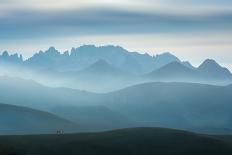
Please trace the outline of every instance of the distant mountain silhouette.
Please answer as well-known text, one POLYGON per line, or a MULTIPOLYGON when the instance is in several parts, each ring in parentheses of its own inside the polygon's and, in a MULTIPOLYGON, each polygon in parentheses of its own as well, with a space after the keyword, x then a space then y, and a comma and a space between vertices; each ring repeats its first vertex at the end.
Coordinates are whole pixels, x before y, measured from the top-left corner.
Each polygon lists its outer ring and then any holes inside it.
POLYGON ((187 78, 193 76, 193 74, 194 70, 189 68, 189 67, 184 66, 184 65, 179 62, 172 62, 154 71, 147 75, 149 77, 160 79, 182 79, 187 78))
POLYGON ((99 60, 95 62, 95 63, 80 71, 70 72, 61 73, 60 75, 64 77, 67 81, 71 81, 70 84, 73 85, 72 83, 76 83, 75 84, 78 88, 79 89, 84 89, 96 92, 105 92, 119 88, 122 88, 126 86, 134 84, 138 82, 138 78, 135 76, 129 73, 119 69, 111 65, 107 62, 104 60, 99 60))
POLYGON ((26 66, 33 67, 46 70, 51 69, 65 72, 66 71, 79 71, 91 65, 99 60, 103 60, 109 63, 114 67, 127 72, 137 74, 143 74, 149 72, 153 70, 161 67, 171 62, 175 61, 180 62, 178 58, 168 52, 166 53, 154 56, 151 56, 147 54, 142 54, 135 52, 129 52, 123 48, 119 46, 103 46, 97 47, 93 45, 85 45, 78 48, 72 48, 70 53, 70 55, 68 51, 62 54, 53 47, 50 47, 47 51, 43 52, 41 51, 25 61, 26 66))
POLYGON ((11 105, 4 104, 0 104, 0 134, 26 134, 51 133, 55 134, 57 130, 63 129, 65 132, 76 131, 74 132, 80 131, 80 127, 76 124, 69 121, 61 118, 55 115, 50 113, 32 109, 24 107, 11 105))
POLYGON ((220 66, 216 61, 208 59, 197 68, 191 65, 191 63, 187 61, 181 61, 175 56, 168 52, 154 56, 147 54, 142 54, 135 52, 130 52, 119 46, 101 46, 97 47, 93 45, 86 45, 76 48, 72 48, 71 51, 67 51, 60 53, 56 48, 52 47, 45 51, 41 51, 24 61, 22 60, 22 56, 15 55, 11 56, 5 51, 0 57, 6 61, 21 67, 12 68, 8 67, 11 65, 4 65, 0 63, 0 72, 2 75, 13 76, 24 78, 30 78, 45 85, 52 86, 59 86, 96 92, 100 93, 118 90, 132 85, 146 82, 157 81, 189 82, 219 85, 226 85, 232 83, 232 76, 229 70, 220 66))
POLYGON ((6 51, 5 50, 2 54, 1 56, 0 54, 0 64, 4 64, 11 65, 9 64, 14 65, 18 65, 22 63, 23 63, 23 59, 22 55, 18 55, 17 53, 12 55, 11 55, 6 51))
MULTIPOLYGON (((173 62, 178 62, 186 67, 192 69, 196 69, 187 61, 181 62, 177 57, 168 52, 154 56, 146 54, 142 54, 135 52, 130 52, 123 48, 119 46, 103 46, 97 47, 93 45, 84 45, 77 48, 72 48, 70 52, 68 51, 61 53, 53 47, 50 48, 44 52, 40 51, 31 57, 24 61, 23 60, 22 55, 15 54, 9 55, 7 51, 3 52, 0 56, 0 62, 6 62, 9 64, 22 64, 27 68, 39 70, 44 71, 59 71, 63 72, 74 71, 80 71, 99 61, 99 62, 104 61, 111 65, 112 67, 116 68, 125 72, 136 74, 146 74, 155 70, 159 69, 164 66, 173 62)), ((204 75, 209 76, 213 76, 216 78, 225 78, 224 75, 219 74, 225 74, 229 75, 229 72, 225 67, 223 72, 222 67, 213 60, 208 59, 198 68, 199 72, 204 72, 204 75)))
POLYGON ((146 75, 147 77, 152 78, 158 80, 184 81, 191 82, 199 82, 205 81, 206 83, 211 81, 231 81, 232 83, 232 75, 229 70, 225 68, 220 66, 216 61, 207 59, 197 68, 194 68, 188 67, 182 63, 177 62, 173 62, 162 67, 146 75))
POLYGON ((93 64, 79 72, 81 74, 93 74, 106 75, 110 75, 114 76, 115 75, 119 76, 124 74, 126 73, 122 71, 118 69, 117 69, 109 64, 109 63, 104 60, 99 60, 97 61, 93 64))
POLYGON ((197 72, 203 76, 204 76, 211 79, 232 79, 232 75, 229 70, 219 65, 216 61, 211 59, 209 59, 205 60, 197 69, 197 72))

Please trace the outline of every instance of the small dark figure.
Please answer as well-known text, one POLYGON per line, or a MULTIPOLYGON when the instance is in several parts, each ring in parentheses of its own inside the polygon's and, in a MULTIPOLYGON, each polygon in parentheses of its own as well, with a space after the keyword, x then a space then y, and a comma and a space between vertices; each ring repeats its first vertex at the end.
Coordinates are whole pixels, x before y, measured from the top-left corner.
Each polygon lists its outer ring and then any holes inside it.
POLYGON ((64 132, 61 128, 60 130, 57 130, 57 134, 60 134, 58 135, 63 134, 64 134, 64 132))

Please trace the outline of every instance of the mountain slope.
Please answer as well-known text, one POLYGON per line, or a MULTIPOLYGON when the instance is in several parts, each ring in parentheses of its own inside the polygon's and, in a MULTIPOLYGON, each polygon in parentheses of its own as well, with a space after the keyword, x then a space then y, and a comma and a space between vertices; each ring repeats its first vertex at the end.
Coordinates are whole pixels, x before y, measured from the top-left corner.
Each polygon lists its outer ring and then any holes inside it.
POLYGON ((166 81, 164 80, 174 81, 179 82, 177 81, 186 82, 191 82, 206 83, 221 84, 219 83, 226 84, 231 83, 232 81, 232 75, 229 70, 225 68, 220 66, 216 61, 207 59, 197 68, 194 68, 188 65, 181 63, 177 62, 173 62, 166 65, 150 73, 145 75, 145 77, 155 80, 166 81))
POLYGON ((215 86, 198 84, 182 83, 146 83, 127 88, 119 91, 106 94, 104 104, 111 108, 121 112, 124 115, 129 118, 147 126, 160 126, 191 130, 199 132, 214 133, 232 133, 232 124, 231 122, 232 118, 230 110, 232 107, 231 103, 232 101, 231 91, 232 91, 231 87, 215 86))
POLYGON ((71 81, 69 86, 67 87, 73 87, 74 85, 79 89, 84 89, 95 92, 106 92, 121 88, 123 88, 127 86, 132 85, 138 82, 139 81, 137 77, 131 74, 114 67, 104 60, 99 60, 95 62, 95 63, 80 71, 72 72, 61 73, 60 75, 67 79, 66 81, 71 81))
POLYGON ((121 71, 121 70, 116 68, 112 66, 104 60, 99 60, 97 61, 78 73, 77 74, 81 75, 98 76, 116 76, 121 77, 119 76, 124 76, 128 75, 128 76, 130 75, 125 72, 121 71))
POLYGON ((232 75, 229 70, 219 65, 216 61, 209 59, 205 60, 197 69, 197 73, 198 71, 199 76, 204 77, 211 79, 220 79, 218 80, 222 79, 226 80, 227 79, 232 79, 232 75))
POLYGON ((93 102, 98 95, 93 93, 91 93, 84 91, 77 90, 65 88, 57 88, 47 87, 43 85, 37 83, 31 80, 26 80, 18 78, 4 77, 0 77, 0 102, 5 103, 17 105, 21 105, 33 108, 45 110, 57 105, 63 105, 67 104, 72 105, 80 105, 84 100, 86 105, 88 105, 88 100, 93 102))
POLYGON ((66 132, 75 131, 75 132, 80 131, 80 127, 76 124, 61 118, 55 115, 45 112, 28 108, 24 107, 17 106, 4 104, 0 104, 0 134, 18 134, 47 133, 56 133, 56 131, 62 129, 66 131, 66 132))
POLYGON ((164 80, 166 79, 179 80, 189 78, 194 75, 193 74, 194 70, 189 68, 178 62, 174 62, 170 63, 146 75, 148 77, 156 79, 160 79, 164 80))
POLYGON ((0 64, 3 65, 3 64, 8 65, 20 65, 24 62, 23 61, 22 55, 19 55, 16 53, 12 55, 11 55, 6 51, 4 51, 0 56, 0 64))
POLYGON ((59 135, 42 135, 34 136, 36 135, 26 136, 8 136, 0 137, 0 151, 5 152, 1 155, 7 155, 11 153, 22 155, 26 154, 41 155, 49 155, 53 154, 60 155, 67 154, 104 155, 129 155, 127 154, 140 155, 160 154, 171 155, 193 155, 200 154, 209 155, 213 154, 228 155, 232 154, 232 143, 218 138, 217 136, 201 135, 188 132, 161 128, 134 128, 132 129, 127 129, 96 133, 91 133, 59 135))
POLYGON ((54 113, 59 116, 66 119, 71 120, 91 128, 91 130, 99 130, 126 127, 133 124, 130 120, 123 116, 118 112, 110 109, 105 106, 100 106, 102 99, 102 95, 83 91, 65 88, 53 88, 44 86, 29 80, 17 79, 19 78, 0 77, 0 102, 5 103, 29 107, 47 111, 54 113))
POLYGON ((52 109, 51 112, 57 115, 77 123, 84 124, 94 131, 99 130, 107 130, 112 129, 129 127, 136 126, 136 124, 135 123, 119 113, 114 111, 110 109, 105 106, 68 106, 62 105, 64 106, 57 106, 52 109))
MULTIPOLYGON (((102 94, 98 94, 82 91, 64 88, 50 88, 25 80, 16 80, 0 78, 0 102, 4 103, 28 106, 28 107, 50 111, 57 106, 91 106, 102 106, 111 110, 117 114, 118 118, 122 115, 133 122, 140 126, 161 126, 173 128, 185 129, 199 132, 212 133, 232 133, 232 125, 231 123, 232 117, 230 109, 232 108, 231 102, 232 98, 231 94, 232 90, 232 86, 217 86, 189 83, 146 83, 130 87, 114 92, 102 94)), ((106 116, 109 118, 115 114, 106 116)), ((120 123, 115 120, 115 124, 120 123)), ((108 119, 109 123, 112 119, 108 119)), ((102 124, 101 120, 98 124, 102 124)))

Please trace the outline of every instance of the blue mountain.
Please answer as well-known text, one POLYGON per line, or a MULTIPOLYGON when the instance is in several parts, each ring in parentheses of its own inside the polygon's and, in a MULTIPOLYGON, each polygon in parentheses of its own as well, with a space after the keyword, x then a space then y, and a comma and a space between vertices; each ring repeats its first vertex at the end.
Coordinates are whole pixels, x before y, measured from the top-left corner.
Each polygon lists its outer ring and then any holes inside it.
POLYGON ((107 62, 114 67, 127 72, 137 74, 143 74, 149 72, 153 70, 161 67, 171 62, 177 61, 180 62, 178 58, 173 55, 169 53, 165 53, 160 55, 155 56, 151 56, 147 54, 142 54, 135 52, 130 52, 119 46, 103 46, 97 47, 93 45, 85 45, 80 47, 71 49, 70 55, 68 51, 62 54, 53 47, 49 48, 46 52, 41 51, 25 61, 26 66, 31 67, 47 70, 52 69, 50 70, 65 71, 79 71, 93 64, 99 60, 103 60, 107 62))
POLYGON ((11 65, 16 64, 21 64, 23 63, 23 59, 22 55, 18 55, 17 53, 11 55, 6 51, 4 51, 0 56, 0 63, 3 64, 13 64, 11 65))
POLYGON ((212 79, 232 79, 232 75, 228 69, 221 66, 214 60, 210 59, 208 59, 204 61, 197 69, 197 71, 202 77, 206 77, 212 79))
POLYGON ((215 60, 207 59, 197 68, 194 68, 190 66, 186 66, 185 64, 177 62, 173 62, 162 67, 146 75, 149 78, 159 80, 167 80, 176 81, 174 80, 181 81, 193 81, 191 82, 203 81, 207 82, 212 81, 232 81, 232 75, 228 69, 223 67, 218 64, 215 60))

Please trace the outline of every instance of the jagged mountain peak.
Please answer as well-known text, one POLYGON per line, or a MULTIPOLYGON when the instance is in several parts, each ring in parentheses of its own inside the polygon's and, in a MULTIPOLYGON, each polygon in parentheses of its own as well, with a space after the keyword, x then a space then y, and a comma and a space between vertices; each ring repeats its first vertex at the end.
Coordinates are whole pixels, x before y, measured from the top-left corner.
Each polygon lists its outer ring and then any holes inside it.
POLYGON ((2 63, 3 63, 18 64, 23 62, 23 58, 21 54, 19 55, 18 53, 10 54, 9 55, 8 51, 4 51, 2 54, 1 56, 0 54, 0 59, 2 63))
POLYGON ((8 57, 9 55, 8 51, 4 51, 2 54, 3 57, 8 57))
POLYGON ((60 53, 55 47, 51 46, 46 52, 45 50, 45 53, 50 54, 60 54, 60 53))

